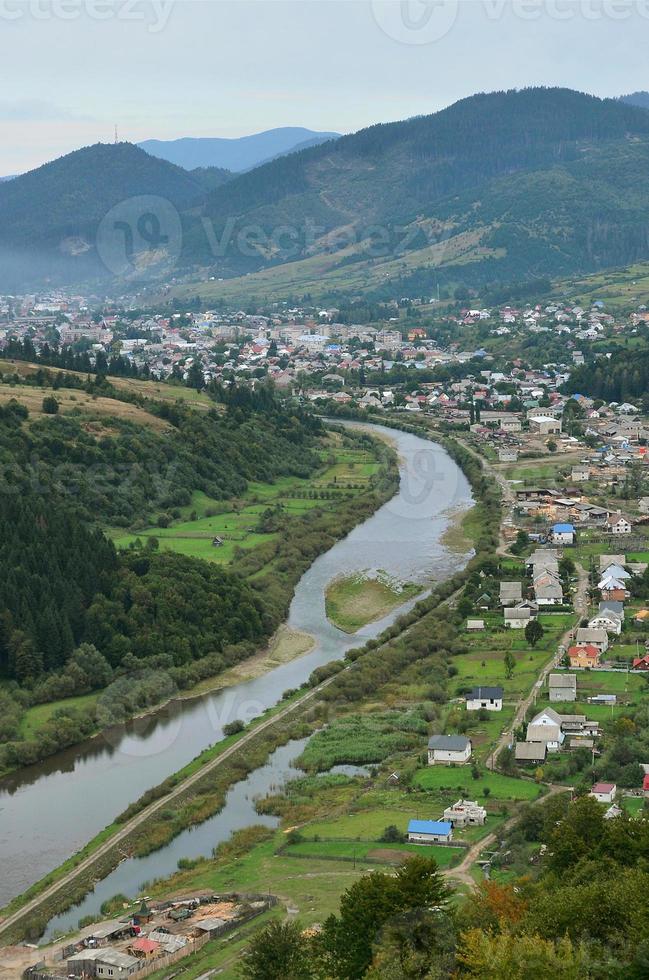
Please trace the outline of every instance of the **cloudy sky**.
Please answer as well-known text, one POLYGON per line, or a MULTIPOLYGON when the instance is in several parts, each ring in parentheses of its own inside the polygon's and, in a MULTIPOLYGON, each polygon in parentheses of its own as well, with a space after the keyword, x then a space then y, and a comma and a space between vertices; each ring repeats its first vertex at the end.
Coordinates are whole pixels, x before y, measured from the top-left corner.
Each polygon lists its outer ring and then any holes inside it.
POLYGON ((288 0, 0 0, 0 75, 3 83, 0 104, 0 175, 21 172, 78 147, 112 139, 115 122, 121 139, 170 138, 181 136, 237 136, 283 125, 302 125, 314 129, 349 132, 368 124, 431 112, 474 92, 536 84, 569 86, 604 96, 649 88, 649 0, 288 0))

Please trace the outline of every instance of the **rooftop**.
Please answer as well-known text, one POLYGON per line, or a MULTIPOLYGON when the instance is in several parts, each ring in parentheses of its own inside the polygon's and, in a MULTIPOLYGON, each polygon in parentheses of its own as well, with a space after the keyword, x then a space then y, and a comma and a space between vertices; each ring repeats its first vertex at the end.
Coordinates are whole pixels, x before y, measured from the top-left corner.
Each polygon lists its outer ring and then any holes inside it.
POLYGON ((451 822, 441 821, 425 820, 411 819, 408 825, 408 833, 415 833, 437 835, 448 835, 452 830, 452 826, 451 822))

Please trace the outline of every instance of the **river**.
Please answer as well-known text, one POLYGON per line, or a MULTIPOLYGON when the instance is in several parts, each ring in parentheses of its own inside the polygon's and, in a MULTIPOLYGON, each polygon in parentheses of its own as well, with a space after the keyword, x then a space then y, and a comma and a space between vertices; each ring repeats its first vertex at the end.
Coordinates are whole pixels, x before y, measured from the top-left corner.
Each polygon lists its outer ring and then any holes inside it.
MULTIPOLYGON (((142 793, 182 767, 221 736, 223 725, 235 719, 249 720, 277 702, 286 688, 299 686, 316 667, 343 656, 347 649, 382 632, 413 600, 351 637, 332 626, 325 617, 324 590, 334 576, 369 569, 380 569, 403 580, 429 584, 447 577, 465 563, 467 557, 448 550, 441 541, 445 530, 458 514, 472 505, 471 489, 463 473, 440 446, 415 436, 372 424, 363 428, 392 440, 399 456, 400 488, 394 497, 315 562, 300 579, 289 611, 288 626, 312 634, 316 644, 309 653, 262 676, 196 699, 175 699, 158 711, 59 754, 0 782, 0 906, 21 892, 84 845, 142 793)), ((225 809, 200 827, 187 832, 147 859, 124 861, 79 907, 52 921, 47 930, 71 928, 81 915, 97 911, 103 900, 119 891, 132 895, 144 879, 174 872, 178 857, 207 854, 235 828, 251 823, 252 799, 286 779, 288 761, 300 752, 296 744, 278 749, 271 762, 231 789, 225 809)))

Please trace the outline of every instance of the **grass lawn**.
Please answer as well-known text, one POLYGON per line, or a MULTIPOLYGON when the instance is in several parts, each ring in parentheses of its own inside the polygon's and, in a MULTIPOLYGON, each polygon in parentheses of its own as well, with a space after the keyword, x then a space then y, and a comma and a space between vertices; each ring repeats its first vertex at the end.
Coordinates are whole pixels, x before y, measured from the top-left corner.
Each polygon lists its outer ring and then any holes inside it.
POLYGON ((362 574, 334 579, 326 589, 325 598, 326 613, 329 620, 340 629, 347 633, 354 633, 360 628, 385 616, 393 609, 403 604, 421 592, 423 586, 412 583, 402 585, 384 578, 371 578, 362 574))
MULTIPOLYGON (((331 820, 318 820, 307 824, 300 828, 300 832, 306 837, 310 838, 319 836, 325 838, 356 839, 375 842, 383 833, 387 826, 394 825, 405 833, 409 820, 416 816, 413 807, 407 808, 403 807, 394 809, 384 808, 369 809, 347 814, 331 820)), ((400 796, 400 803, 405 802, 404 798, 400 796)))
POLYGON ((344 841, 328 841, 306 842, 288 846, 283 853, 289 857, 324 859, 338 858, 342 860, 359 862, 365 860, 372 863, 391 864, 399 864, 407 855, 423 853, 426 857, 433 857, 441 867, 448 867, 454 863, 460 863, 464 853, 464 849, 433 845, 424 847, 415 844, 344 841))
POLYGON ((37 705, 27 709, 21 719, 20 726, 20 736, 26 739, 33 738, 41 727, 51 718, 55 711, 61 708, 78 708, 92 706, 99 696, 99 692, 85 695, 81 695, 45 704, 37 705))
POLYGON ((644 797, 622 797, 616 802, 632 817, 637 817, 645 813, 645 801, 644 797))
POLYGON ((150 525, 136 532, 126 532, 115 527, 107 532, 118 548, 127 548, 138 540, 144 544, 150 538, 157 539, 160 550, 166 550, 221 564, 232 562, 238 548, 250 549, 277 539, 278 532, 266 532, 259 529, 261 517, 268 508, 279 507, 287 517, 299 517, 313 509, 335 509, 338 499, 366 491, 370 477, 379 466, 370 452, 350 449, 341 445, 334 432, 320 451, 323 466, 309 479, 287 476, 279 478, 273 483, 251 482, 243 497, 235 501, 219 501, 211 499, 201 492, 193 493, 191 504, 180 508, 181 518, 165 528, 156 526, 157 515, 150 515, 150 525))
POLYGON ((483 772, 478 780, 473 780, 470 766, 462 767, 432 766, 418 771, 415 777, 416 784, 424 789, 431 790, 447 790, 469 799, 478 799, 483 801, 487 799, 512 800, 535 800, 540 794, 541 788, 533 782, 503 775, 499 773, 483 772), (484 793, 485 787, 489 790, 488 795, 484 793))

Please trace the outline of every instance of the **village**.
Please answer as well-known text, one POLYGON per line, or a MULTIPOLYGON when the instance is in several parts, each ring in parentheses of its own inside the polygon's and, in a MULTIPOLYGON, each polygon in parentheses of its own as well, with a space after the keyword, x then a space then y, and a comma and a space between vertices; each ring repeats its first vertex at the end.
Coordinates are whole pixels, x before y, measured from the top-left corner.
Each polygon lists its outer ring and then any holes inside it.
MULTIPOLYGON (((267 377, 289 396, 323 411, 409 426, 409 431, 450 436, 483 461, 485 471, 500 489, 504 508, 500 543, 491 565, 472 577, 452 606, 458 616, 462 649, 453 661, 448 703, 408 761, 385 772, 385 790, 365 782, 363 808, 280 832, 271 854, 286 873, 291 861, 371 868, 378 864, 397 864, 406 853, 428 847, 449 876, 506 874, 507 863, 493 843, 520 806, 543 799, 549 788, 588 795, 602 805, 606 819, 642 814, 649 795, 649 756, 635 738, 639 731, 627 715, 649 700, 649 422, 644 403, 613 402, 565 390, 573 368, 581 364, 590 343, 641 329, 649 317, 640 309, 622 323, 601 310, 559 307, 462 311, 451 325, 480 338, 475 349, 433 338, 434 328, 409 327, 395 307, 395 324, 342 324, 335 310, 285 309, 281 314, 187 313, 134 317, 126 331, 121 315, 94 317, 81 299, 73 303, 56 298, 40 303, 0 302, 0 346, 28 341, 38 356, 48 344, 84 352, 91 361, 118 355, 134 369, 184 384, 256 384, 267 377), (497 349, 519 335, 560 336, 566 355, 564 361, 532 364, 517 354, 505 359, 497 349)), ((28 971, 33 980, 78 976, 108 978, 157 972, 273 908, 273 896, 216 894, 126 906, 118 919, 90 926, 51 950, 28 971)))

